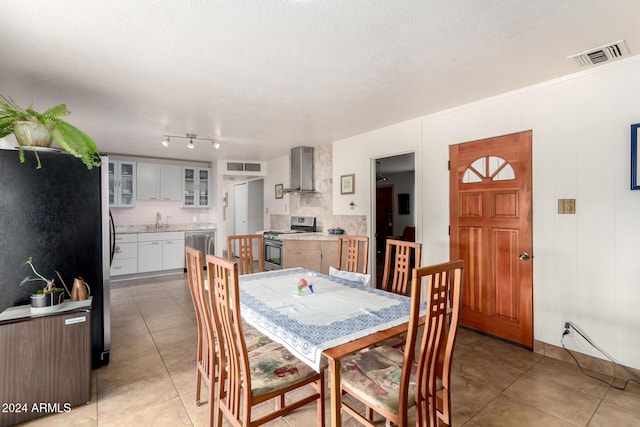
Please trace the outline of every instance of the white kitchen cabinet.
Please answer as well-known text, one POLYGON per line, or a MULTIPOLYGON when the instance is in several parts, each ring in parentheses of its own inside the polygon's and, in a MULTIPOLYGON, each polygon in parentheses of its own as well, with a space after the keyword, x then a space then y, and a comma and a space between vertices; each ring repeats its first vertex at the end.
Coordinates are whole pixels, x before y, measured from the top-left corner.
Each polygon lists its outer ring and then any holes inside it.
POLYGON ((137 180, 136 184, 137 188, 137 200, 168 201, 182 201, 182 183, 181 178, 182 170, 182 166, 178 165, 170 165, 147 163, 137 163, 137 180))
POLYGON ((115 241, 114 255, 110 269, 110 275, 115 277, 121 275, 134 274, 138 272, 138 235, 134 233, 127 234, 116 234, 115 241))
POLYGON ((182 201, 182 182, 181 177, 182 171, 182 167, 178 165, 160 165, 160 199, 164 201, 182 201))
POLYGON ((134 207, 136 198, 135 191, 136 163, 127 161, 110 160, 108 165, 109 169, 109 203, 110 207, 134 207))
POLYGON ((183 199, 183 207, 209 207, 211 196, 210 192, 211 184, 211 169, 205 168, 183 167, 183 177, 182 181, 183 199))
POLYGON ((163 249, 162 261, 164 270, 179 269, 184 269, 185 265, 185 241, 184 236, 180 239, 166 240, 162 241, 162 251, 163 249))
POLYGON ((141 273, 177 269, 184 268, 184 232, 159 232, 155 233, 140 233, 138 236, 138 272, 141 273))
POLYGON ((163 260, 162 255, 162 241, 138 241, 138 272, 140 273, 163 270, 162 264, 163 260))
POLYGON ((158 164, 137 162, 136 178, 137 200, 160 200, 160 165, 158 164))

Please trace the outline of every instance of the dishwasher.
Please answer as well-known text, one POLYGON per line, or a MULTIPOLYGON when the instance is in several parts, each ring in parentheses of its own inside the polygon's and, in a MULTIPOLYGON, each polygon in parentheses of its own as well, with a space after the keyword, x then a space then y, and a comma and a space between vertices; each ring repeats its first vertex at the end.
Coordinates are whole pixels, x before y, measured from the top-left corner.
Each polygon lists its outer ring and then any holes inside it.
MULTIPOLYGON (((195 231, 185 231, 185 246, 189 246, 202 252, 204 258, 209 254, 215 254, 215 230, 199 230, 195 231)), ((206 263, 205 266, 206 269, 206 263)))

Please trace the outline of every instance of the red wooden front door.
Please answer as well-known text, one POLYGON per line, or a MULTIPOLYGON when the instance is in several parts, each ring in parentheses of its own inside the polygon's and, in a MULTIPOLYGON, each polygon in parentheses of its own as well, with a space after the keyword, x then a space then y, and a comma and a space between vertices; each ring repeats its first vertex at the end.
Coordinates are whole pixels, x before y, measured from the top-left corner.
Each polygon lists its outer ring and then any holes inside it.
POLYGON ((531 189, 532 182, 531 161, 532 131, 518 133, 450 146, 450 251, 452 260, 463 259, 465 268, 461 323, 465 326, 533 348, 532 216, 531 189))

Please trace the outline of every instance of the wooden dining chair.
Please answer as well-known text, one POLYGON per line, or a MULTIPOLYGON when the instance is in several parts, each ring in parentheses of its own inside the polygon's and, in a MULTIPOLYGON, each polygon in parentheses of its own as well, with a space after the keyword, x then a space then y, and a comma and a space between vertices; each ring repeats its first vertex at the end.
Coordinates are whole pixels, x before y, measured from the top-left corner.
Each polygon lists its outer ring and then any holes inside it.
MULTIPOLYGON (((212 317, 208 306, 206 292, 204 285, 203 256, 201 251, 188 246, 185 247, 187 273, 188 281, 196 316, 197 330, 198 334, 197 341, 196 372, 196 405, 201 405, 201 387, 203 380, 208 388, 208 402, 214 403, 214 387, 217 378, 216 367, 217 357, 215 354, 215 348, 214 331, 212 323, 212 317)), ((212 403, 210 406, 210 417, 213 417, 215 411, 212 403)))
MULTIPOLYGON (((453 352, 457 335, 461 304, 461 295, 463 283, 463 260, 443 264, 442 272, 429 275, 429 286, 438 287, 446 291, 445 321, 443 335, 439 340, 434 339, 429 335, 429 340, 423 339, 418 365, 429 369, 419 369, 416 378, 416 406, 418 425, 442 425, 451 426, 451 372, 453 357, 453 352), (435 378, 435 382, 429 381, 429 378, 435 378)), ((429 272, 418 270, 418 274, 429 274, 429 272)), ((426 324, 425 329, 430 325, 426 324)))
POLYGON ((422 244, 418 242, 413 242, 390 239, 387 239, 386 245, 384 269, 382 285, 382 289, 388 291, 403 295, 408 295, 408 286, 411 279, 411 272, 413 267, 418 268, 421 264, 421 256, 422 244))
POLYGON ((348 236, 340 235, 338 239, 338 269, 346 271, 367 274, 368 270, 369 240, 368 236, 348 236), (362 264, 359 266, 360 254, 362 254, 362 264), (344 259, 344 263, 343 260, 343 251, 345 252, 344 259))
MULTIPOLYGON (((410 319, 404 351, 392 346, 380 346, 343 358, 341 365, 341 386, 342 392, 363 403, 366 409, 363 414, 344 398, 342 405, 342 409, 363 425, 374 426, 371 410, 383 416, 387 421, 401 427, 408 426, 408 409, 422 403, 425 390, 435 393, 439 382, 435 374, 441 342, 444 335, 450 286, 452 290, 460 288, 462 261, 414 269, 412 275, 410 319), (422 334, 420 350, 416 359, 415 347, 419 333, 421 298, 422 288, 427 288, 427 298, 425 322, 422 334)), ((416 413, 417 425, 421 426, 436 427, 434 418, 426 411, 416 413)))
MULTIPOLYGON (((196 361, 196 405, 201 406, 201 387, 203 381, 208 387, 208 401, 211 405, 209 411, 210 420, 214 420, 215 410, 214 388, 218 385, 219 371, 219 360, 215 343, 217 339, 215 320, 210 310, 209 297, 205 283, 203 267, 203 256, 201 251, 191 247, 185 246, 188 283, 195 311, 198 336, 197 340, 196 361)), ((245 324, 244 329, 247 347, 251 350, 267 345, 273 342, 254 328, 245 324)))
POLYGON ((233 247, 235 242, 237 242, 238 248, 238 270, 240 275, 264 271, 264 247, 263 236, 260 234, 250 234, 246 235, 232 235, 227 237, 228 247, 228 259, 234 261, 233 247), (254 251, 257 252, 257 260, 254 256, 254 251), (256 263, 258 264, 256 269, 256 263))
POLYGON ((220 365, 227 368, 220 371, 220 384, 216 398, 217 402, 216 425, 221 425, 223 414, 232 425, 239 427, 258 426, 288 413, 315 400, 317 401, 317 425, 324 427, 324 370, 318 373, 294 356, 276 341, 248 352, 244 336, 242 321, 238 321, 241 313, 237 263, 207 254, 207 266, 210 286, 212 311, 216 319, 215 323, 219 331, 220 365), (252 420, 252 407, 273 398, 277 398, 277 409, 252 420), (314 386, 316 392, 289 403, 285 402, 285 393, 301 388, 306 385, 314 386))

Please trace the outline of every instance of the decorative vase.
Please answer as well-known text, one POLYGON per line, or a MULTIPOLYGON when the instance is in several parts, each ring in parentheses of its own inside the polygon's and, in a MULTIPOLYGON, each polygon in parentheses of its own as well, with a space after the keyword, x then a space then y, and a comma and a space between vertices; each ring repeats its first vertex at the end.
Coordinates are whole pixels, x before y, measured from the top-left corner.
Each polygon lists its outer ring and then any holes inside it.
POLYGON ((15 121, 13 125, 14 134, 20 146, 51 147, 53 137, 50 132, 54 131, 54 125, 45 125, 41 123, 33 121, 15 121))

